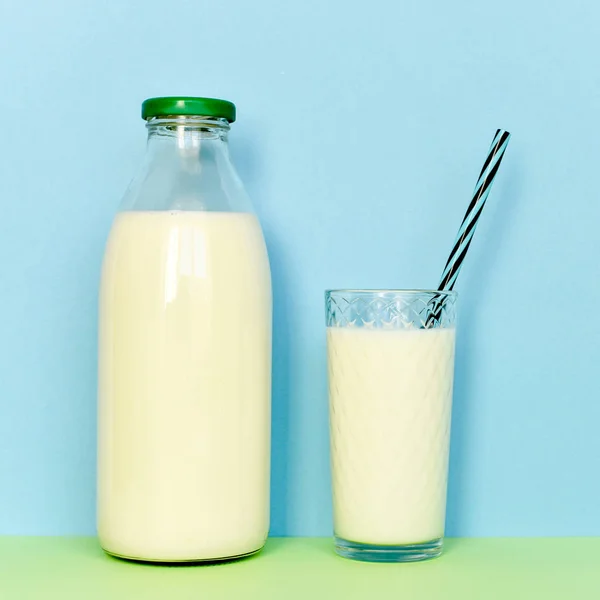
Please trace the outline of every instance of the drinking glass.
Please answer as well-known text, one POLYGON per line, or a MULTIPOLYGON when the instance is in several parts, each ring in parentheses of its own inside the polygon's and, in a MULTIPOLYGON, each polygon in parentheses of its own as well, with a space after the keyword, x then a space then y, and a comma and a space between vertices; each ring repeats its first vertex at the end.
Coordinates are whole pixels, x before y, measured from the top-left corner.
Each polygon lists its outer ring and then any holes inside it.
POLYGON ((335 549, 342 556, 363 561, 400 562, 422 560, 439 556, 443 547, 454 364, 456 293, 425 290, 328 290, 326 294, 326 306, 333 502, 335 549))

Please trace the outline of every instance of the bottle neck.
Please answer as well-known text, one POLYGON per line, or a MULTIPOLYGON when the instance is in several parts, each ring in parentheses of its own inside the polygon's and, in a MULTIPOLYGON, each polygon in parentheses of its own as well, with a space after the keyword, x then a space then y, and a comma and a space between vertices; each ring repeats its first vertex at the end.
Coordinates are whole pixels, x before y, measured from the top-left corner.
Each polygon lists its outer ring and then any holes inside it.
POLYGON ((199 116, 167 116, 148 120, 147 125, 149 146, 166 145, 182 150, 198 149, 202 146, 217 144, 222 145, 227 145, 230 126, 227 120, 222 118, 199 116))

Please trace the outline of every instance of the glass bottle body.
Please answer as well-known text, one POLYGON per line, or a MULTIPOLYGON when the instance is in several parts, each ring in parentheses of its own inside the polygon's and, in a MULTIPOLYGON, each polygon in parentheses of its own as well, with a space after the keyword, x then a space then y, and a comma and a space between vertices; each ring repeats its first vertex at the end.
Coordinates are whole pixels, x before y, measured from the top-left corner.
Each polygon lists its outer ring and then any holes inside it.
POLYGON ((263 546, 268 531, 269 493, 271 339, 271 288, 269 264, 261 228, 229 158, 227 142, 228 123, 223 119, 185 116, 150 120, 147 156, 141 170, 128 189, 109 235, 103 266, 100 299, 99 342, 98 527, 102 548, 113 554, 136 559, 166 562, 216 560, 252 553, 263 546))

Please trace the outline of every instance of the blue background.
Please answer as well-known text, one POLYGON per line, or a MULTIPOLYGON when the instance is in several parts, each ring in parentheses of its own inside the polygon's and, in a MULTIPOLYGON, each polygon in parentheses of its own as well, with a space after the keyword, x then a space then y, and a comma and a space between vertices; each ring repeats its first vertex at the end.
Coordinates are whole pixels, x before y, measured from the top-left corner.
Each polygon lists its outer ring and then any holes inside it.
POLYGON ((436 283, 495 128, 504 127, 514 134, 458 284, 461 300, 447 533, 454 535, 600 535, 600 399, 597 370, 600 333, 600 209, 596 178, 600 149, 600 66, 597 28, 600 6, 596 1, 406 2, 289 1, 269 0, 214 2, 112 2, 68 0, 14 2, 0 7, 0 516, 0 534, 62 534, 93 533, 95 480, 96 297, 103 246, 121 195, 142 160, 146 132, 139 117, 140 101, 152 95, 185 94, 224 97, 237 102, 240 116, 231 134, 232 153, 264 225, 272 262, 275 301, 272 534, 328 536, 331 530, 323 305, 325 287, 433 287, 436 283))

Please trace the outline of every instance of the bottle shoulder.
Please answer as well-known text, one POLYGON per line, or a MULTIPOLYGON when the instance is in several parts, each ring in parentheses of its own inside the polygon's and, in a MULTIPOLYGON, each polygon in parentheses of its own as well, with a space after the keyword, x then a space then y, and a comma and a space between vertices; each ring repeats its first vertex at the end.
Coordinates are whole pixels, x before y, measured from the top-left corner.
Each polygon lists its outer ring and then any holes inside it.
POLYGON ((121 211, 195 211, 245 213, 253 213, 253 207, 243 184, 230 160, 227 152, 212 147, 207 149, 185 149, 175 152, 150 153, 140 170, 127 189, 120 206, 121 211))

